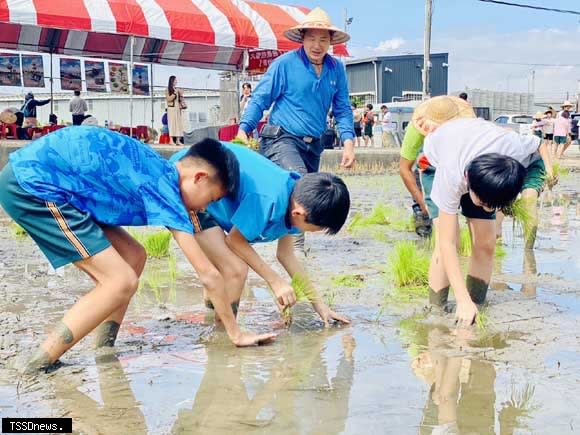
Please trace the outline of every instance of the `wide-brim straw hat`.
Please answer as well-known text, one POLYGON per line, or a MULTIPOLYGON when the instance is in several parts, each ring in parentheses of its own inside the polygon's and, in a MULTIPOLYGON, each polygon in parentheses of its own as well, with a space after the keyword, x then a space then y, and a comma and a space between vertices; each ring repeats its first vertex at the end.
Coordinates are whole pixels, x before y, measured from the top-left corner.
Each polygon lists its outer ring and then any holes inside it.
POLYGON ((325 11, 318 7, 309 12, 306 16, 303 22, 291 28, 284 32, 285 37, 293 42, 302 43, 303 41, 303 32, 306 30, 328 30, 331 34, 331 45, 346 43, 350 38, 350 36, 339 28, 333 25, 329 16, 325 11))
POLYGON ((5 124, 12 124, 16 123, 17 119, 16 115, 13 112, 9 111, 3 111, 0 115, 0 122, 4 123, 5 124))
POLYGON ((576 105, 570 102, 571 101, 566 100, 561 106, 562 108, 567 107, 573 107, 576 105))
POLYGON ((415 110, 413 114, 412 121, 416 129, 425 136, 437 128, 444 123, 451 120, 462 118, 476 118, 473 108, 468 102, 458 97, 445 95, 432 98, 421 103, 415 110))
POLYGON ((535 119, 541 119, 545 117, 545 113, 539 111, 535 113, 534 118, 535 119))

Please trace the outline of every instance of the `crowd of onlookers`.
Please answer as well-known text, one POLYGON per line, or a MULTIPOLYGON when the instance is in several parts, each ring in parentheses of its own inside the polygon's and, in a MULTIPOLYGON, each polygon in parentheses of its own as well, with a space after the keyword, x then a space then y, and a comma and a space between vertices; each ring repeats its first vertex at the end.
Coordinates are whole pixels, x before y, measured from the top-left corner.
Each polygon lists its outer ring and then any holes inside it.
POLYGON ((571 112, 574 106, 570 101, 565 101, 561 107, 562 110, 558 112, 551 107, 544 112, 537 112, 534 116, 534 120, 531 127, 533 134, 548 142, 548 146, 553 157, 557 159, 561 158, 572 142, 573 138, 573 131, 577 131, 578 125, 578 120, 572 120, 571 112))

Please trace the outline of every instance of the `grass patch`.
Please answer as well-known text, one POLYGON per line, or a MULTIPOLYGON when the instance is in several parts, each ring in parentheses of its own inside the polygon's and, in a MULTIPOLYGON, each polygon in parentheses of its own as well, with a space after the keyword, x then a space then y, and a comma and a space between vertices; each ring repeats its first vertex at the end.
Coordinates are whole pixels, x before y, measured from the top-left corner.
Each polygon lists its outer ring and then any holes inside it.
POLYGON ((14 237, 18 239, 26 238, 24 237, 28 236, 28 234, 24 228, 14 221, 13 220, 10 224, 10 231, 13 236, 14 237))
POLYGON ((129 231, 130 235, 140 243, 144 248, 148 257, 157 258, 162 258, 170 256, 170 244, 172 236, 171 232, 164 230, 154 233, 146 234, 133 231, 129 231))
POLYGON ((393 252, 388 256, 388 272, 396 287, 408 293, 421 294, 427 291, 428 281, 428 272, 430 260, 429 255, 423 250, 418 249, 416 244, 412 241, 402 241, 395 244, 393 252))
POLYGON ((413 216, 408 217, 404 217, 404 213, 400 210, 381 204, 377 204, 373 209, 369 215, 365 216, 361 213, 356 213, 351 220, 347 228, 349 232, 355 232, 359 230, 371 227, 384 226, 388 226, 397 231, 406 232, 414 232, 415 228, 413 216))
POLYGON ((364 276, 360 274, 353 274, 349 275, 348 274, 344 275, 338 275, 332 278, 332 285, 353 288, 359 288, 363 286, 364 280, 364 276))

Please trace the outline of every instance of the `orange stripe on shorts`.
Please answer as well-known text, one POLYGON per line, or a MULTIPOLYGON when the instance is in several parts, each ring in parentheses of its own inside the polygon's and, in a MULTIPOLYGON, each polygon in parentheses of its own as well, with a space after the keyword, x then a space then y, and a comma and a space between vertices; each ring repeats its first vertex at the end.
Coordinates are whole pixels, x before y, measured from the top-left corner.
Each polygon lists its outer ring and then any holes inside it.
POLYGON ((191 211, 190 214, 191 220, 194 227, 195 233, 198 233, 202 231, 201 224, 198 217, 196 212, 195 211, 191 211))
POLYGON ((51 212, 61 230, 65 236, 78 251, 82 258, 87 258, 91 256, 85 246, 71 229, 66 220, 57 206, 54 202, 48 202, 47 200, 46 204, 48 208, 51 212))

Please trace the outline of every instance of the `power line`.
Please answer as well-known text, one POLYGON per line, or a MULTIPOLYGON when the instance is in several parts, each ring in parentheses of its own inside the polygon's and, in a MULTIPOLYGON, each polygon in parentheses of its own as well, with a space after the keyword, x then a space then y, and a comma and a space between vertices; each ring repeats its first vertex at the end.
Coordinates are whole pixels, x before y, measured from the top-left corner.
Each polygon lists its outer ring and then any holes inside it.
POLYGON ((580 15, 580 11, 577 11, 560 9, 544 7, 532 5, 515 3, 511 2, 495 0, 479 0, 477 1, 488 3, 503 5, 511 6, 530 9, 546 11, 567 14, 576 15, 580 15))

